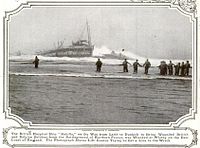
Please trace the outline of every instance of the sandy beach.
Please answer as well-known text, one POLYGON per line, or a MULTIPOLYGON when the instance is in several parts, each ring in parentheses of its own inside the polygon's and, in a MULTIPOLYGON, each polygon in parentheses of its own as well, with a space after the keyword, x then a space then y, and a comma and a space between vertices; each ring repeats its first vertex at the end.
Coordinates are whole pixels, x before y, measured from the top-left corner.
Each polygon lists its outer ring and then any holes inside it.
POLYGON ((158 75, 159 71, 156 67, 150 69, 150 75, 146 76, 143 74, 144 70, 143 68, 139 68, 139 74, 132 74, 132 67, 129 67, 129 73, 122 73, 122 66, 105 65, 102 69, 102 73, 96 73, 94 63, 55 63, 49 62, 41 64, 38 69, 33 68, 33 65, 21 62, 10 62, 9 89, 11 112, 19 116, 25 120, 37 124, 41 123, 50 124, 125 124, 167 124, 170 122, 174 122, 182 116, 188 114, 192 104, 192 83, 191 78, 186 79, 182 79, 178 77, 162 78, 154 77, 158 75), (110 76, 110 78, 98 77, 93 76, 103 76, 105 75, 110 76), (94 77, 85 77, 86 74, 94 77), (70 76, 66 76, 66 74, 73 74, 70 76), (127 75, 127 78, 122 78, 127 75))

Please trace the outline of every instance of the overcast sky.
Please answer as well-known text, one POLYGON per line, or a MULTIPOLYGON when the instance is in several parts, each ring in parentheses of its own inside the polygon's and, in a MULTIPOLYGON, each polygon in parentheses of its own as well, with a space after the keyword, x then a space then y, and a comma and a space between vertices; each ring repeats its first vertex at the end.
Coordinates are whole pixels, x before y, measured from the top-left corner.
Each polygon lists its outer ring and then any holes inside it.
POLYGON ((10 30, 10 52, 13 53, 17 51, 21 51, 24 53, 33 53, 37 51, 52 49, 54 48, 54 43, 60 40, 65 40, 64 46, 70 45, 72 41, 79 38, 84 27, 87 19, 90 25, 92 42, 96 47, 106 46, 112 50, 119 51, 123 48, 126 50, 145 57, 151 58, 186 59, 191 59, 192 55, 192 24, 189 17, 185 16, 175 9, 153 7, 140 8, 142 7, 90 7, 46 8, 41 7, 41 8, 36 7, 31 9, 24 9, 16 15, 12 16, 9 24, 10 30))

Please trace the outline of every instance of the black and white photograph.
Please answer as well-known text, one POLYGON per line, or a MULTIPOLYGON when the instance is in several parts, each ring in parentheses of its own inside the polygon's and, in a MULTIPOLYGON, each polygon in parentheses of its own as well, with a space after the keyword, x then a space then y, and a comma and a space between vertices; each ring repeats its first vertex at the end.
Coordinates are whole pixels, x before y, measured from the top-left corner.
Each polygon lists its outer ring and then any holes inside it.
POLYGON ((174 8, 164 7, 108 6, 90 6, 60 7, 55 6, 53 7, 34 7, 23 9, 18 13, 11 15, 8 23, 9 49, 8 55, 9 65, 9 105, 12 114, 14 114, 25 121, 29 121, 34 124, 168 124, 171 122, 175 122, 189 113, 192 106, 193 52, 193 31, 194 23, 189 16, 174 8))
POLYGON ((0 117, 1 148, 18 147, 167 147, 198 148, 199 144, 199 104, 200 78, 199 69, 200 57, 198 44, 199 24, 199 4, 194 0, 157 0, 105 1, 77 1, 55 0, 50 1, 2 0, 0 6, 2 21, 0 21, 2 50, 0 67, 2 72, 0 76, 1 88, 0 93, 2 97, 0 101, 1 110, 0 117))

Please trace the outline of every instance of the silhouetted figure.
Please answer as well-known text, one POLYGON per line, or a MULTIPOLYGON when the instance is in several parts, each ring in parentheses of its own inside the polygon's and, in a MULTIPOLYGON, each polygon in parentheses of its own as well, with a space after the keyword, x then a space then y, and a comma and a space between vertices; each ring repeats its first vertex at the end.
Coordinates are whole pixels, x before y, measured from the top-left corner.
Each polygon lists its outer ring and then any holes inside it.
POLYGON ((188 60, 185 65, 185 73, 188 77, 189 75, 190 64, 188 60))
POLYGON ((173 75, 173 65, 174 65, 171 60, 170 63, 169 62, 168 67, 169 75, 173 75))
POLYGON ((137 61, 133 63, 134 74, 135 73, 139 72, 138 71, 138 66, 142 66, 138 63, 138 60, 135 60, 137 61))
POLYGON ((167 65, 165 61, 161 61, 160 65, 159 66, 160 71, 160 75, 166 75, 167 73, 167 65))
POLYGON ((101 72, 102 63, 99 58, 97 62, 96 61, 96 66, 97 70, 95 71, 100 72, 101 72))
POLYGON ((181 68, 180 63, 179 63, 173 67, 175 67, 175 75, 178 76, 179 74, 180 68, 180 66, 181 68))
POLYGON ((145 73, 143 74, 148 74, 148 70, 151 66, 151 63, 147 60, 149 59, 147 59, 143 66, 145 67, 145 73))
POLYGON ((37 56, 36 55, 34 62, 33 60, 33 64, 35 64, 35 68, 38 68, 39 62, 39 60, 37 56))
POLYGON ((128 59, 125 59, 122 64, 123 66, 123 72, 128 72, 128 64, 131 64, 126 60, 128 59))
POLYGON ((182 62, 181 69, 181 76, 185 76, 185 66, 184 62, 182 62))

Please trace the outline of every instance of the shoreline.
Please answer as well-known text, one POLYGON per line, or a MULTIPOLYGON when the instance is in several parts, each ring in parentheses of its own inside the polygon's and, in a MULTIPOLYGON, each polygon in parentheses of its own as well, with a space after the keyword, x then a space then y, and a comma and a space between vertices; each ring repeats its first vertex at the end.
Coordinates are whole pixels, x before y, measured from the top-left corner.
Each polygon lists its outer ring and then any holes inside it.
POLYGON ((25 76, 46 76, 63 77, 74 77, 91 78, 96 78, 113 79, 142 79, 146 80, 157 79, 174 80, 192 80, 192 77, 172 76, 154 75, 156 74, 142 75, 135 74, 129 75, 111 75, 100 73, 93 74, 85 73, 67 73, 63 74, 51 73, 47 74, 39 73, 12 73, 11 71, 10 75, 25 76))

